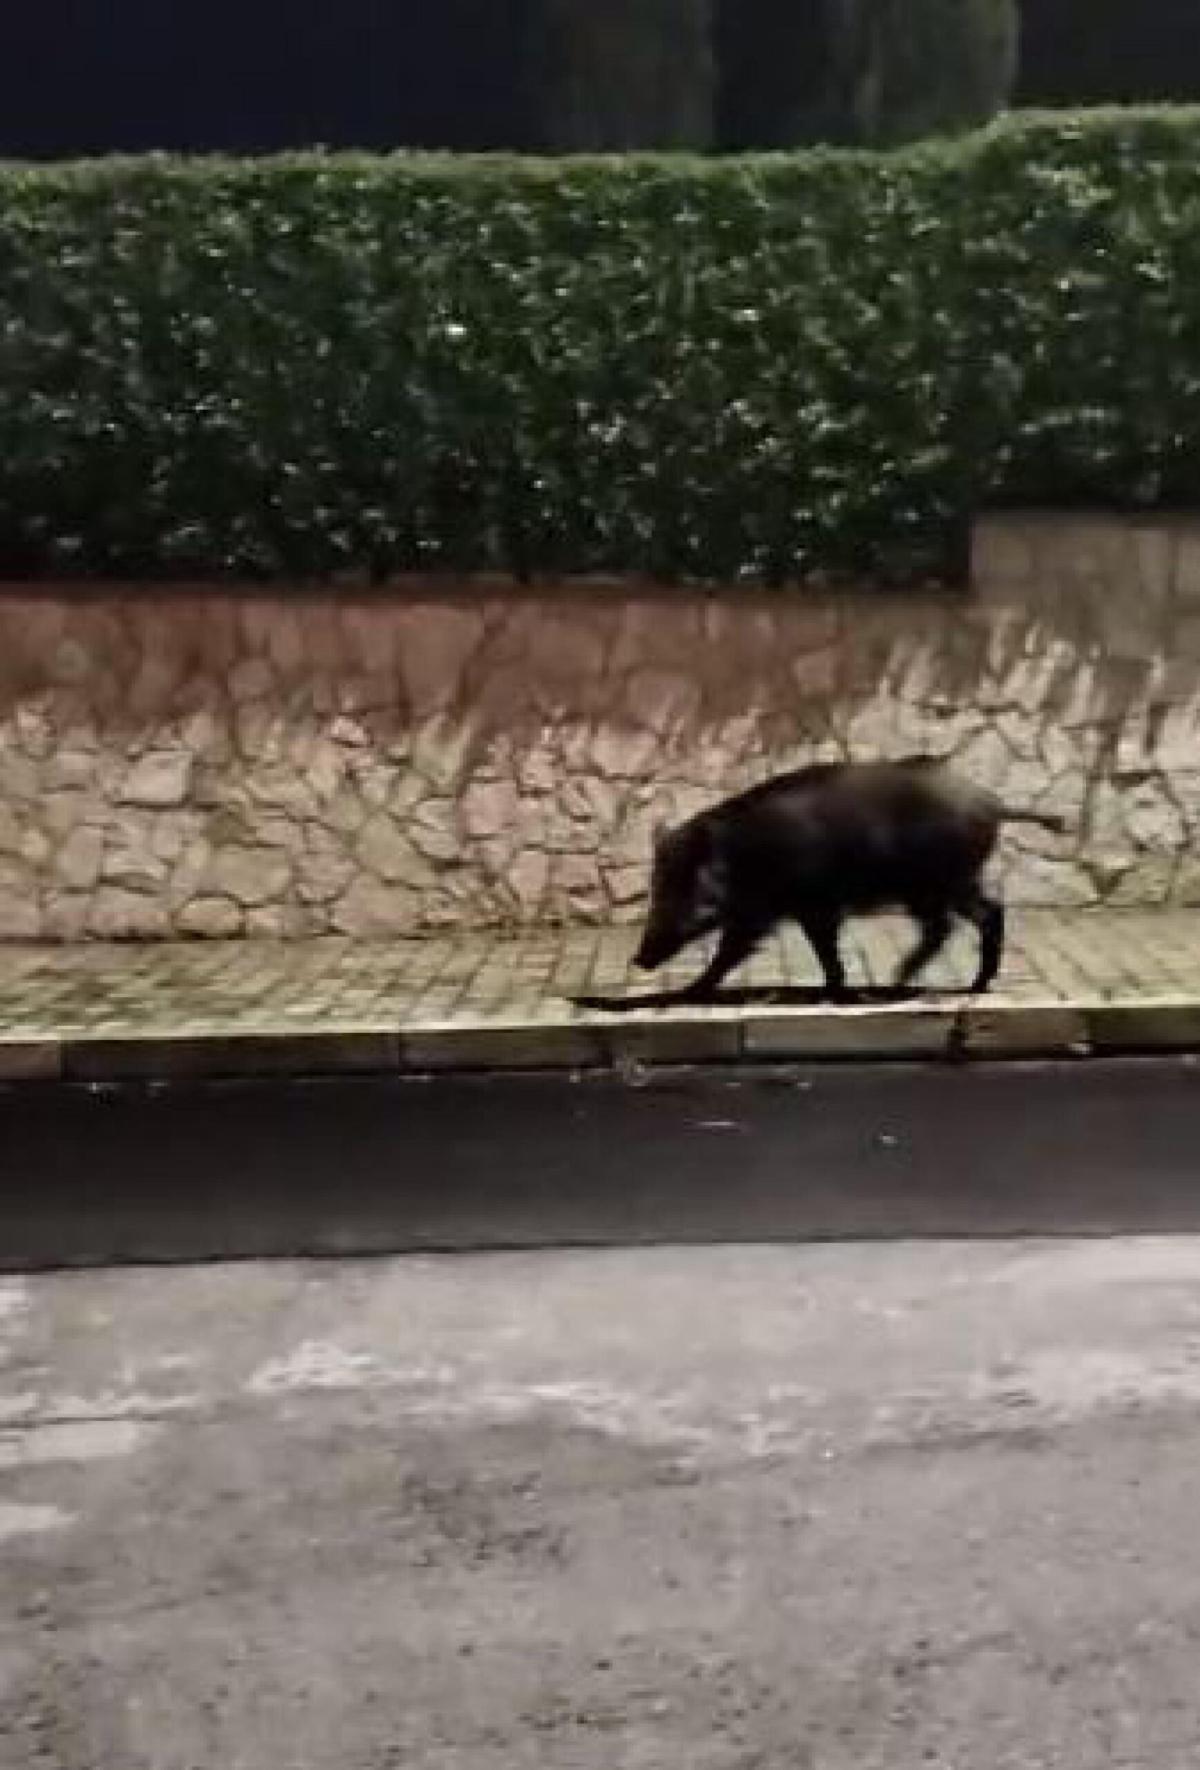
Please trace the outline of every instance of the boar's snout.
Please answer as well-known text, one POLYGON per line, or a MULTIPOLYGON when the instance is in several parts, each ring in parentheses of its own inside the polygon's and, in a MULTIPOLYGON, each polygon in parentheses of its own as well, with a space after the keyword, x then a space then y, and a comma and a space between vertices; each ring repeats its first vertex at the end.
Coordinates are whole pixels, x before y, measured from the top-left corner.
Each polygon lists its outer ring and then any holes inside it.
POLYGON ((664 930, 651 925, 646 928, 633 958, 633 965, 641 971, 652 972, 668 962, 680 949, 683 943, 670 938, 664 930))
POLYGON ((656 843, 648 919, 633 962, 639 970, 653 971, 673 960, 683 949, 721 924, 724 905, 724 878, 707 823, 696 820, 660 837, 656 843))

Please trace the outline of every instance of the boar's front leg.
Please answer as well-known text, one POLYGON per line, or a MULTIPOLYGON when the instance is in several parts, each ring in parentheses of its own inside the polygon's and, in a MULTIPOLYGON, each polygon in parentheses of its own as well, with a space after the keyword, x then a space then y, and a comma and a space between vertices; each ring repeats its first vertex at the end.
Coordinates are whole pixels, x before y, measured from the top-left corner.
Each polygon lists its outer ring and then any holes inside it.
POLYGON ((822 969, 827 997, 835 1001, 851 1000, 839 946, 840 918, 832 912, 810 910, 797 919, 815 954, 822 969))
POLYGON ((704 973, 682 992, 682 999, 698 1002, 711 1000, 723 981, 752 954, 768 931, 759 924, 737 923, 725 926, 718 945, 704 973))

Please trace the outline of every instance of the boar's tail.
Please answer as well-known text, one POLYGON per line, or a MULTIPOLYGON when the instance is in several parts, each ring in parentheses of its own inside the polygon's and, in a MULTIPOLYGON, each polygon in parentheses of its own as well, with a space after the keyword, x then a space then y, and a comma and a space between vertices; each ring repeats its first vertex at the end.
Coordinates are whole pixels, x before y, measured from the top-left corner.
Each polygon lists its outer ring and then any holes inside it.
POLYGON ((1067 835, 1070 826, 1066 819, 1056 814, 1044 813, 1028 809, 1014 808, 1002 805, 999 812, 1001 822, 1032 825, 1057 835, 1067 835))

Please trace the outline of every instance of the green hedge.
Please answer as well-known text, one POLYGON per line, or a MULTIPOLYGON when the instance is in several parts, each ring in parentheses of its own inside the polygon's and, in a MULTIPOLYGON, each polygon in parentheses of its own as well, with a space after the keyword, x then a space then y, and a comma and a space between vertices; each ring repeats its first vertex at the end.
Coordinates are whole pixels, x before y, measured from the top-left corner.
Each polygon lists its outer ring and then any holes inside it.
POLYGON ((440 568, 640 572, 710 579, 846 574, 890 582, 954 569, 970 512, 984 500, 1120 506, 1200 504, 1200 111, 1021 118, 964 142, 881 156, 816 151, 788 157, 535 162, 320 158, 240 163, 111 162, 60 168, 0 167, 0 574, 314 576, 440 568))

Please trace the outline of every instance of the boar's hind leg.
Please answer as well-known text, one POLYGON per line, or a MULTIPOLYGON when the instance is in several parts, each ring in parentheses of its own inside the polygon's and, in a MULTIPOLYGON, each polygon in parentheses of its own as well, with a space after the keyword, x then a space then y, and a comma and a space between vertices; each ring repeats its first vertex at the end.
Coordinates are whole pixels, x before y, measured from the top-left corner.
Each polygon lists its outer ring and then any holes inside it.
POLYGON ((975 890, 956 906, 964 917, 974 923, 978 931, 980 947, 978 970, 970 988, 972 994, 983 994, 989 989, 999 970, 1003 953, 1005 934, 1005 914, 1002 905, 979 889, 975 890))
POLYGON ((767 931, 760 926, 747 924, 732 924, 723 929, 717 948, 704 972, 683 993, 686 998, 696 1001, 706 1000, 712 997, 726 977, 752 955, 767 931))
POLYGON ((950 913, 942 907, 935 910, 924 910, 914 913, 920 927, 920 937, 899 968, 895 978, 895 988, 907 989, 944 946, 950 934, 952 925, 950 913))

